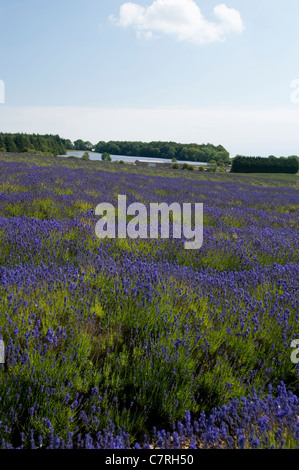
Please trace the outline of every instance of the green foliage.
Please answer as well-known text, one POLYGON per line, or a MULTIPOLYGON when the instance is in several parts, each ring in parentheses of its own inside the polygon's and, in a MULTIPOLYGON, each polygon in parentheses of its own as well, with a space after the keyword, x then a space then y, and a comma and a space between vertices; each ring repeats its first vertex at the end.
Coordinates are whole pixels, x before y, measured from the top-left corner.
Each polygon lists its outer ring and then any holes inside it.
POLYGON ((119 161, 120 164, 124 164, 124 161, 122 160, 119 161))
POLYGON ((5 149, 3 151, 14 153, 31 153, 53 155, 62 155, 66 154, 65 140, 60 138, 58 135, 47 135, 15 133, 17 134, 0 133, 0 147, 5 149))
POLYGON ((204 172, 205 170, 204 166, 200 166, 199 169, 200 172, 204 172))
POLYGON ((186 163, 184 163, 181 169, 183 170, 194 171, 194 166, 192 165, 190 165, 186 163))
POLYGON ((271 155, 267 158, 257 157, 248 157, 237 155, 233 160, 232 167, 231 171, 237 173, 285 173, 296 174, 299 169, 299 160, 297 156, 291 156, 287 158, 283 157, 277 158, 271 155))
POLYGON ((86 160, 90 160, 90 157, 88 152, 85 152, 82 156, 81 158, 86 161, 86 160))
POLYGON ((107 152, 103 152, 102 156, 101 157, 102 161, 108 162, 112 161, 112 159, 109 153, 107 152))
POLYGON ((35 149, 31 147, 24 147, 22 151, 22 153, 35 153, 35 149))
POLYGON ((74 146, 72 142, 70 141, 72 140, 66 139, 62 139, 63 142, 64 140, 64 145, 67 150, 74 150, 74 146))
POLYGON ((80 151, 90 151, 93 149, 93 145, 92 143, 88 141, 84 142, 83 140, 79 139, 75 141, 74 142, 74 149, 80 151))
POLYGON ((18 148, 15 143, 14 138, 14 136, 10 134, 6 134, 4 138, 5 146, 8 152, 18 152, 18 148))
POLYGON ((220 160, 229 163, 229 153, 221 145, 215 146, 212 143, 199 145, 194 143, 188 144, 182 144, 174 142, 169 142, 155 141, 147 143, 138 141, 111 141, 107 142, 101 141, 95 145, 95 151, 99 153, 107 152, 114 155, 120 155, 141 157, 150 158, 164 158, 169 159, 174 163, 179 160, 184 161, 189 161, 208 162, 212 160, 216 161, 220 160))
POLYGON ((193 143, 187 144, 182 144, 174 142, 153 141, 148 143, 137 141, 110 141, 108 142, 100 141, 94 146, 91 142, 78 139, 72 143, 71 140, 61 138, 57 135, 21 134, 23 133, 11 134, 0 134, 0 148, 8 152, 16 153, 25 151, 27 153, 30 149, 52 155, 66 155, 66 150, 93 151, 103 154, 132 156, 150 158, 163 158, 168 159, 175 163, 179 160, 183 161, 206 162, 212 161, 216 162, 220 161, 226 163, 230 163, 229 154, 221 145, 216 146, 210 143, 201 145, 193 143))
POLYGON ((215 165, 208 165, 205 167, 205 171, 208 172, 216 172, 217 170, 217 166, 215 165))
POLYGON ((0 147, 1 151, 5 152, 6 150, 6 149, 3 136, 4 135, 0 134, 0 147))

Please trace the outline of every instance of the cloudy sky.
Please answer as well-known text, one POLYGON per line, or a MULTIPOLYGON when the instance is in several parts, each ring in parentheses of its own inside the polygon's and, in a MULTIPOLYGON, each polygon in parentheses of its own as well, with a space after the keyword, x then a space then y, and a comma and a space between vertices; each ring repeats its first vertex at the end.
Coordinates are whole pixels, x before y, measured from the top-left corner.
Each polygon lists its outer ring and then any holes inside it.
POLYGON ((233 157, 238 153, 249 155, 299 155, 299 4, 298 0, 212 0, 138 0, 130 2, 118 0, 0 0, 0 132, 54 133, 73 140, 80 138, 96 143, 100 140, 171 140, 179 142, 211 143, 224 145, 233 157))

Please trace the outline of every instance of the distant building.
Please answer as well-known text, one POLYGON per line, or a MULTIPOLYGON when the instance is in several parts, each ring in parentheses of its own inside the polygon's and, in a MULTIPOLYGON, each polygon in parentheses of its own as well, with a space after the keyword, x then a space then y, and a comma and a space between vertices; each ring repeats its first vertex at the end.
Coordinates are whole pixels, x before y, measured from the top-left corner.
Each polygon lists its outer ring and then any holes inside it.
POLYGON ((146 167, 157 167, 157 166, 166 168, 170 168, 173 164, 172 162, 165 162, 154 160, 136 160, 135 163, 136 165, 146 167))

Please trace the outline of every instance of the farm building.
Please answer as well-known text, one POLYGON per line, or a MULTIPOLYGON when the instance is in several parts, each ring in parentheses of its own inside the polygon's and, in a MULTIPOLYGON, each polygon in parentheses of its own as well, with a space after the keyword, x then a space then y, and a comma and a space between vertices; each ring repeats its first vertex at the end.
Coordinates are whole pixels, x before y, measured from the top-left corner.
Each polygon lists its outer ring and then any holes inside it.
POLYGON ((139 166, 150 167, 156 167, 158 166, 166 168, 170 168, 173 164, 172 162, 165 162, 154 160, 137 160, 136 159, 135 164, 139 166))

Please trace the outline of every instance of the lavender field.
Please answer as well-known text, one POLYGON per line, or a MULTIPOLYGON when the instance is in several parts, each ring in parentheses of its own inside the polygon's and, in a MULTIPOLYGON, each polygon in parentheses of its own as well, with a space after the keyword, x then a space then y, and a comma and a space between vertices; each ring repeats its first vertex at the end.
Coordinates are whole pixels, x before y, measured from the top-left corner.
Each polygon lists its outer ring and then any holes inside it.
POLYGON ((183 171, 174 175, 136 173, 134 168, 122 170, 96 167, 88 162, 82 166, 66 159, 38 160, 28 155, 27 161, 0 161, 0 337, 5 343, 6 361, 0 367, 0 448, 211 448, 299 448, 299 365, 291 361, 291 341, 299 338, 299 217, 298 186, 267 179, 261 184, 250 178, 185 175, 183 171), (204 203, 204 243, 200 250, 185 250, 182 240, 98 239, 95 234, 95 207, 103 201, 116 205, 118 194, 126 194, 128 202, 204 203))

